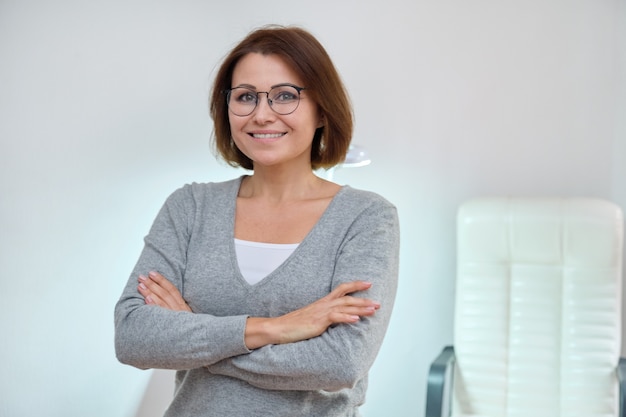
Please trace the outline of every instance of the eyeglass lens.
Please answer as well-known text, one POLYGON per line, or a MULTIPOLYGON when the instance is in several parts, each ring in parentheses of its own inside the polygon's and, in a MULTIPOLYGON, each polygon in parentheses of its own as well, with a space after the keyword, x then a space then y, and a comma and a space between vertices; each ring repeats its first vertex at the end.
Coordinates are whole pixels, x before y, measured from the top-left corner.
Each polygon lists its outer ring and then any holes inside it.
POLYGON ((287 85, 281 85, 273 88, 268 92, 258 92, 252 89, 245 87, 236 87, 228 91, 227 100, 228 106, 231 112, 238 116, 246 116, 252 114, 258 103, 260 94, 266 94, 268 103, 272 110, 279 114, 284 115, 292 113, 297 109, 300 99, 300 93, 295 86, 287 85))

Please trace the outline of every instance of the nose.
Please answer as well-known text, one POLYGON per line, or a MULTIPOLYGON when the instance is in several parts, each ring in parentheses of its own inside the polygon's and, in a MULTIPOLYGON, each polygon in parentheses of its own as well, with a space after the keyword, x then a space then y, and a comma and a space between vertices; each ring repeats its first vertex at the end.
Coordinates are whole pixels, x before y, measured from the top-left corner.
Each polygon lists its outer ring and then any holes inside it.
POLYGON ((254 117, 257 121, 262 122, 266 122, 273 119, 275 115, 274 111, 271 108, 269 96, 269 92, 257 92, 258 101, 256 107, 253 112, 254 117), (261 99, 262 95, 265 95, 265 100, 261 99))

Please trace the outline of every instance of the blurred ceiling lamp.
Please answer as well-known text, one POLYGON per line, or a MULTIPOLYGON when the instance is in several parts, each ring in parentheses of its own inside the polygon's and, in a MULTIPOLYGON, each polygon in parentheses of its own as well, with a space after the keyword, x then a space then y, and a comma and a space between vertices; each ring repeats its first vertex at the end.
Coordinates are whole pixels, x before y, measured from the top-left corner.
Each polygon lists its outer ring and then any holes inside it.
POLYGON ((346 157, 342 163, 338 165, 327 170, 326 173, 327 180, 332 181, 333 179, 335 169, 341 167, 349 168, 353 168, 365 166, 370 164, 371 160, 369 157, 367 152, 364 147, 357 145, 350 145, 348 150, 346 154, 346 157))

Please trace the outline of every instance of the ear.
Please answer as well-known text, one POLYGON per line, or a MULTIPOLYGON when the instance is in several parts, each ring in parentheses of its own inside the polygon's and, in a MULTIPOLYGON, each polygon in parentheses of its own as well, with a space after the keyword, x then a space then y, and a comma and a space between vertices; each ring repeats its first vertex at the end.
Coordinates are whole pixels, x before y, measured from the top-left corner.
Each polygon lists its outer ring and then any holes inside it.
POLYGON ((320 128, 325 126, 325 124, 326 120, 324 115, 321 115, 318 123, 317 128, 320 128))

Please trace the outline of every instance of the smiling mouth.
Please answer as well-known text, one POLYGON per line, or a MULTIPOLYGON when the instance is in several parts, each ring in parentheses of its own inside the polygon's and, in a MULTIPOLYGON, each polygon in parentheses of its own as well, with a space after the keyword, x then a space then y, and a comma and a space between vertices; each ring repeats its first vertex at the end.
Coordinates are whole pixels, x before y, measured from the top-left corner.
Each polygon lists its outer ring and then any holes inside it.
POLYGON ((285 135, 285 133, 252 133, 250 134, 253 138, 258 139, 273 139, 281 137, 285 135))

